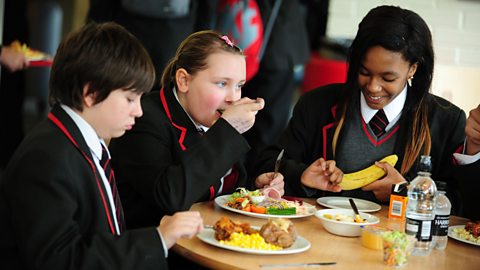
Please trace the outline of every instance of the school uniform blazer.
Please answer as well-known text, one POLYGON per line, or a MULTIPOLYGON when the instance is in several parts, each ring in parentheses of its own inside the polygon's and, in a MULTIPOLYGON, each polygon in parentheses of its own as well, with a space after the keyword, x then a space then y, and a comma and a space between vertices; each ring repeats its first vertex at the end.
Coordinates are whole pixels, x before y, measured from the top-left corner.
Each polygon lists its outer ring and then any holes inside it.
MULTIPOLYGON (((271 170, 276 156, 281 149, 285 148, 284 160, 280 169, 285 178, 285 188, 286 194, 297 196, 308 196, 301 184, 300 178, 304 170, 314 161, 321 157, 328 159, 333 159, 332 141, 336 126, 335 119, 337 113, 337 106, 346 96, 346 86, 342 84, 333 84, 308 92, 301 97, 295 107, 292 118, 288 126, 279 142, 265 150, 258 162, 257 168, 259 172, 271 170)), ((429 116, 429 124, 432 142, 431 153, 433 167, 432 178, 436 181, 444 181, 448 183, 451 191, 450 195, 455 200, 460 200, 458 183, 466 178, 466 171, 461 170, 463 166, 454 166, 453 161, 453 153, 461 151, 465 136, 464 131, 466 119, 464 112, 449 102, 437 96, 429 95, 428 98, 430 107, 429 116)), ((399 170, 403 160, 406 134, 409 132, 406 127, 407 121, 411 121, 413 111, 405 107, 399 122, 398 138, 395 144, 394 153, 398 155, 399 159, 395 167, 399 170)), ((410 181, 416 176, 418 169, 418 160, 405 177, 410 181)), ((323 192, 316 192, 312 197, 327 195, 323 192)), ((344 139, 341 133, 337 145, 341 144, 344 139)), ((456 201, 457 209, 460 209, 460 201, 456 201)), ((408 95, 406 103, 407 105, 411 97, 408 95)))
MULTIPOLYGON (((172 90, 162 90, 146 94, 142 99, 143 116, 138 119, 132 130, 128 131, 123 137, 113 140, 109 146, 112 156, 112 162, 115 169, 116 177, 128 227, 141 227, 157 224, 163 215, 189 209, 194 202, 212 200, 217 194, 221 184, 220 179, 234 165, 238 172, 236 187, 248 187, 245 169, 242 163, 245 155, 250 148, 243 136, 239 133, 227 122, 221 117, 205 134, 200 134, 189 117, 176 99, 172 90)), ((225 192, 231 193, 233 189, 225 192)))
POLYGON ((461 214, 460 215, 468 218, 474 221, 480 221, 480 194, 479 196, 480 186, 479 176, 480 174, 480 160, 479 160, 471 164, 461 166, 462 170, 457 171, 456 179, 458 179, 458 188, 459 200, 461 200, 461 209, 456 211, 461 214))
POLYGON ((77 142, 81 150, 77 149, 72 142, 58 126, 48 119, 39 124, 25 139, 19 147, 7 167, 0 189, 0 269, 161 269, 168 269, 161 240, 155 228, 127 231, 118 236, 112 234, 102 198, 103 184, 98 182, 87 158, 92 160, 91 153, 75 123, 60 106, 55 106, 51 113, 54 119, 60 121, 73 140, 77 142))

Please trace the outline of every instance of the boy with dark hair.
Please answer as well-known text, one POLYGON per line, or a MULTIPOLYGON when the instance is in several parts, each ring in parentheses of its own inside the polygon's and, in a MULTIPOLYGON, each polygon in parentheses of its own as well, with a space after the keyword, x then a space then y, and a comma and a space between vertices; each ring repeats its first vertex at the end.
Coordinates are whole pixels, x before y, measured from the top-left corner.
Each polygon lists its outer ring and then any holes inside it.
POLYGON ((122 27, 113 23, 87 25, 70 36, 60 44, 55 57, 51 73, 49 102, 52 107, 47 119, 26 137, 12 158, 5 172, 5 177, 0 186, 0 263, 2 269, 160 269, 167 268, 166 259, 169 249, 179 237, 191 237, 202 230, 203 222, 198 212, 182 212, 162 219, 159 226, 139 230, 125 231, 122 207, 117 192, 114 175, 109 163, 109 154, 104 141, 122 135, 135 124, 135 118, 142 116, 140 96, 151 89, 155 78, 154 69, 148 54, 139 42, 122 27))

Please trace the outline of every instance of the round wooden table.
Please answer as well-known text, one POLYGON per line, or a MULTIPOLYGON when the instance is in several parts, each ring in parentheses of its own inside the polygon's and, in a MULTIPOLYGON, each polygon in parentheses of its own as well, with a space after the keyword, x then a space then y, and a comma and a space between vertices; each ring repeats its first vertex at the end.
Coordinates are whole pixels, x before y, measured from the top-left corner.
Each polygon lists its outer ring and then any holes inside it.
MULTIPOLYGON (((310 241, 311 248, 301 253, 284 255, 263 255, 249 254, 232 251, 210 245, 203 242, 196 237, 189 239, 182 239, 172 248, 175 252, 203 266, 214 269, 276 269, 267 265, 278 264, 328 262, 333 262, 337 264, 331 265, 308 267, 310 269, 389 269, 382 261, 382 251, 370 249, 362 246, 359 237, 354 238, 337 236, 329 233, 322 227, 319 219, 313 216, 296 219, 292 219, 296 227, 298 234, 310 241)), ((480 247, 468 244, 449 238, 447 247, 444 251, 433 250, 429 256, 422 257, 410 256, 408 264, 403 269, 430 269, 434 270, 447 269, 453 270, 480 269, 480 247)), ((222 209, 211 201, 194 204, 190 209, 201 212, 205 224, 212 225, 222 216, 226 216, 237 222, 248 222, 253 226, 261 226, 267 220, 247 216, 222 209)), ((404 222, 388 219, 388 207, 383 205, 381 211, 370 213, 380 218, 380 226, 395 228, 403 227, 404 222)), ((451 216, 450 225, 465 224, 468 220, 451 216)), ((306 267, 289 267, 281 269, 303 269, 306 267)), ((315 199, 304 199, 308 202, 315 205, 315 199)), ((324 209, 317 204, 316 209, 324 209)))

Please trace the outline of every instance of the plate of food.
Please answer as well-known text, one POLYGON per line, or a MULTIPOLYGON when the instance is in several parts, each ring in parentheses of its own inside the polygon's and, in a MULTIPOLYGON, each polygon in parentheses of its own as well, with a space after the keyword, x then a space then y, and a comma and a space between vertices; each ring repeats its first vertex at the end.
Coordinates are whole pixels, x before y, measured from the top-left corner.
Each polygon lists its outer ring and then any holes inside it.
POLYGON ((26 44, 22 44, 17 40, 16 40, 12 42, 10 46, 15 50, 24 54, 25 58, 26 57, 30 64, 30 66, 49 66, 53 63, 52 57, 48 54, 31 48, 27 45, 26 44))
POLYGON ((48 67, 52 66, 53 62, 53 59, 47 59, 43 60, 37 60, 29 61, 29 67, 48 67))
MULTIPOLYGON (((317 203, 325 207, 332 208, 351 209, 351 206, 349 202, 350 197, 344 197, 328 196, 326 197, 322 197, 317 199, 317 203)), ((369 201, 356 198, 350 198, 353 199, 359 211, 364 212, 374 212, 378 211, 382 208, 379 204, 369 201)))
POLYGON ((450 226, 448 229, 448 236, 456 240, 473 245, 478 246, 480 246, 480 221, 477 221, 477 223, 472 222, 468 222, 467 225, 462 225, 450 226))
POLYGON ((215 204, 224 209, 234 212, 253 217, 262 218, 300 218, 314 215, 316 211, 315 206, 299 200, 287 200, 279 197, 269 196, 267 192, 264 193, 262 190, 249 191, 244 188, 239 188, 237 191, 229 195, 218 196, 215 200, 215 204))
POLYGON ((221 217, 212 228, 206 228, 200 233, 196 235, 200 240, 208 244, 221 248, 237 252, 264 255, 277 255, 299 253, 308 250, 311 246, 310 242, 297 234, 293 223, 287 219, 271 219, 260 227, 251 226, 247 223, 241 223, 235 222, 225 217, 221 217))

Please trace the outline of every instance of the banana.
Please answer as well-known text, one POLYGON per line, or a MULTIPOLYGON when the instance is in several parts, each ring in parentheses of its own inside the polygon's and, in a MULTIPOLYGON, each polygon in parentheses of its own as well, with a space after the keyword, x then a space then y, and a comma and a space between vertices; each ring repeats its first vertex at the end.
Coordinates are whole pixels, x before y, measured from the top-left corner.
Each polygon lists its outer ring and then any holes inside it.
MULTIPOLYGON (((356 172, 345 174, 343 176, 342 182, 338 185, 344 190, 351 190, 359 188, 371 183, 381 178, 386 174, 384 170, 374 164, 366 168, 356 172)), ((393 154, 385 157, 379 162, 386 162, 393 166, 395 165, 398 159, 397 155, 393 154)))

